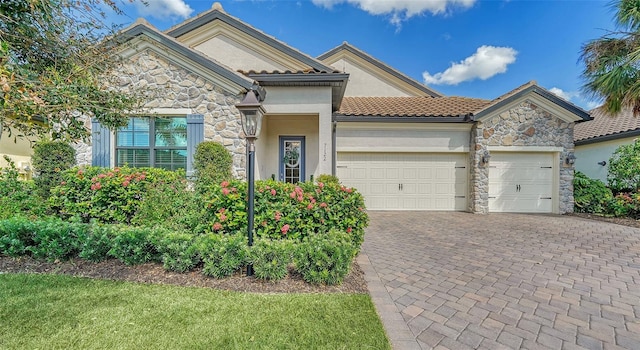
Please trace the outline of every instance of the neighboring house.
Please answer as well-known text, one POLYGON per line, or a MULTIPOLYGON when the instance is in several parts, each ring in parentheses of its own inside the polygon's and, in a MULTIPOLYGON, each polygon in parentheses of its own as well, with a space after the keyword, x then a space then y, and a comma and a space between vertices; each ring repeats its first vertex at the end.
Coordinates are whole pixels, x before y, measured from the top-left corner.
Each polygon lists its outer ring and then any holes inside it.
POLYGON ((564 213, 573 211, 573 130, 575 122, 589 120, 588 113, 531 82, 492 100, 444 96, 346 43, 316 58, 307 55, 225 13, 218 3, 212 9, 163 32, 141 19, 121 33, 129 41, 120 54, 129 62, 121 70, 120 89, 143 86, 156 93, 146 105, 148 113, 132 116, 128 127, 114 133, 93 121, 91 146, 78 147, 95 165, 108 166, 131 165, 186 169, 191 174, 194 147, 204 139, 222 143, 233 155, 233 176, 245 178, 245 141, 242 134, 239 113, 235 107, 249 90, 257 91, 266 112, 260 136, 256 143, 256 178, 275 178, 296 183, 321 174, 336 174, 345 185, 354 186, 364 194, 367 207, 374 210, 456 210, 482 213, 503 211, 564 213))
POLYGON ((575 125, 574 138, 577 159, 575 163, 576 170, 584 173, 591 178, 599 179, 606 183, 607 181, 608 166, 609 160, 616 149, 622 145, 631 144, 640 134, 640 117, 634 116, 631 108, 623 109, 618 115, 612 116, 603 111, 600 107, 590 111, 593 120, 575 125))
POLYGON ((3 133, 0 136, 0 168, 8 167, 8 163, 4 158, 4 156, 8 156, 14 163, 20 174, 21 178, 26 179, 31 179, 31 155, 33 154, 31 141, 22 137, 17 137, 16 132, 12 132, 10 136, 9 132, 0 130, 3 133))

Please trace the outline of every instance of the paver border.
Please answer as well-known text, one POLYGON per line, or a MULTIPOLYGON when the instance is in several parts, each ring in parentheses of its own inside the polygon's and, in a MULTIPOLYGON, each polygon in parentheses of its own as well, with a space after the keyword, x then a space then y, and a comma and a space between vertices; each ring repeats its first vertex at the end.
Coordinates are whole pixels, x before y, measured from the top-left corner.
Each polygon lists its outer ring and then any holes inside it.
POLYGON ((378 274, 365 253, 360 252, 356 259, 357 262, 364 273, 369 293, 378 315, 381 320, 393 349, 398 350, 420 350, 422 349, 413 333, 408 326, 386 288, 380 279, 378 274))

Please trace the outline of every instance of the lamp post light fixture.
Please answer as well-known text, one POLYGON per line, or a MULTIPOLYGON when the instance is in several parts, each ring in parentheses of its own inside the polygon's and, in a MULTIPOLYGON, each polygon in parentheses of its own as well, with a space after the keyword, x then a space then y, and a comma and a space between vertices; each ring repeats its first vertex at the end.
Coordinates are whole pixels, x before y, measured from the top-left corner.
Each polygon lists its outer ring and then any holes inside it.
MULTIPOLYGON (((248 245, 253 246, 254 214, 255 190, 255 141, 258 137, 260 133, 262 124, 262 118, 265 112, 264 108, 258 99, 254 90, 251 90, 247 92, 243 101, 235 105, 241 115, 241 122, 244 134, 247 141, 247 170, 248 192, 248 203, 247 207, 248 221, 248 245)), ((247 267, 247 276, 253 275, 253 267, 250 263, 247 267)))

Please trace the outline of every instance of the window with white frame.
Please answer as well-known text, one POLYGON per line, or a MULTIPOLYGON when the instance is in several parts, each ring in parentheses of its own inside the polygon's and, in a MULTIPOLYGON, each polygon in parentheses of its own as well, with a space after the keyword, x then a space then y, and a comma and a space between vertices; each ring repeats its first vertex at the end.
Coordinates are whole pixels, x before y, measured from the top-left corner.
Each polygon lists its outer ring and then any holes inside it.
POLYGON ((118 130, 116 134, 116 166, 127 165, 131 167, 157 167, 171 170, 186 169, 187 165, 187 117, 131 117, 127 126, 118 130))

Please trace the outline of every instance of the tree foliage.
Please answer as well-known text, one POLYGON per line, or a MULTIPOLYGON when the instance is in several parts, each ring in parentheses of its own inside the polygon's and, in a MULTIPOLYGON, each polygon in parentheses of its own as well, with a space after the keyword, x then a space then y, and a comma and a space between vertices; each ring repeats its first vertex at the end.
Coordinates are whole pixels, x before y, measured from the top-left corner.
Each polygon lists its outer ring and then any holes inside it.
POLYGON ((123 92, 111 89, 116 78, 112 72, 118 65, 118 56, 111 54, 117 40, 104 40, 105 36, 114 33, 114 28, 105 24, 106 14, 99 9, 108 9, 122 13, 114 0, 2 0, 0 6, 0 134, 17 132, 18 136, 50 135, 54 139, 72 140, 87 139, 89 135, 80 116, 96 117, 104 125, 114 128, 126 125, 126 118, 122 110, 136 110, 139 100, 135 91, 123 92))
POLYGON ((640 140, 636 139, 633 144, 623 145, 616 149, 609 161, 607 181, 612 190, 617 192, 624 191, 636 191, 640 190, 640 140))
POLYGON ((605 101, 603 107, 609 114, 617 114, 624 107, 631 107, 636 115, 640 113, 640 0, 615 0, 611 5, 616 12, 614 20, 617 27, 616 31, 610 32, 598 39, 593 40, 582 46, 581 59, 585 66, 582 76, 585 82, 583 88, 585 92, 597 99, 605 101))

